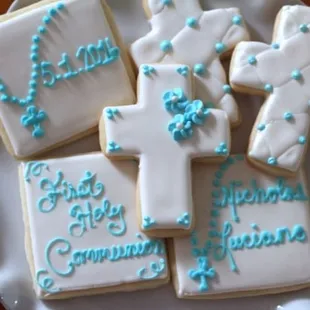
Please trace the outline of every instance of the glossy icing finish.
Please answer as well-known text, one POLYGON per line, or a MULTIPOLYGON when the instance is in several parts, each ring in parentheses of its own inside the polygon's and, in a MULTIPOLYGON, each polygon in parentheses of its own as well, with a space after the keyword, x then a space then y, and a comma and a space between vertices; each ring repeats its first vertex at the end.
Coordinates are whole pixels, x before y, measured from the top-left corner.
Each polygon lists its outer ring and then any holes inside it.
POLYGON ((191 160, 207 160, 211 158, 225 159, 230 152, 230 131, 229 122, 225 113, 219 110, 200 108, 197 112, 202 116, 202 122, 200 126, 193 122, 191 128, 187 130, 187 125, 192 122, 186 117, 191 116, 191 104, 194 97, 192 85, 192 73, 188 67, 188 75, 180 75, 179 68, 185 68, 181 65, 163 65, 157 64, 152 66, 154 72, 146 75, 145 66, 141 66, 138 82, 138 104, 130 106, 118 107, 118 114, 112 121, 107 114, 108 108, 103 111, 103 125, 100 131, 103 151, 113 159, 134 157, 140 160, 139 188, 142 230, 155 229, 153 230, 174 229, 188 230, 192 228, 192 220, 194 216, 192 204, 191 171, 190 166, 191 160), (190 223, 182 226, 182 217, 187 213, 190 218, 190 223), (209 116, 203 116, 207 109, 209 116))
POLYGON ((231 94, 224 91, 223 86, 227 83, 225 73, 220 61, 222 54, 231 51, 237 43, 243 40, 248 40, 248 33, 245 24, 242 19, 239 9, 234 8, 213 10, 214 11, 202 11, 198 0, 187 1, 179 0, 173 0, 170 5, 166 5, 163 1, 157 0, 149 0, 144 2, 148 8, 147 12, 151 14, 150 22, 152 29, 146 36, 141 38, 132 44, 131 49, 131 53, 135 62, 138 66, 144 63, 182 63, 190 66, 194 69, 196 65, 203 65, 206 69, 200 72, 195 70, 195 86, 197 99, 201 99, 205 103, 212 103, 216 108, 220 108, 227 112, 230 121, 234 126, 240 122, 240 118, 237 105, 231 94), (171 46, 169 49, 163 49, 161 45, 165 42, 169 42, 171 46))
POLYGON ((197 210, 197 224, 195 230, 190 238, 184 238, 174 239, 175 268, 174 275, 177 285, 177 296, 183 298, 201 298, 219 294, 225 295, 232 293, 234 297, 239 293, 258 294, 260 290, 265 290, 262 294, 268 293, 273 289, 292 289, 299 284, 308 285, 310 273, 309 260, 310 247, 307 237, 310 227, 310 219, 308 195, 304 176, 301 171, 296 178, 284 180, 269 176, 253 168, 244 160, 244 156, 235 155, 228 158, 226 162, 220 165, 207 166, 202 164, 194 164, 193 171, 193 193, 194 203, 197 210))
MULTIPOLYGON (((168 267, 166 261, 164 243, 160 240, 152 241, 139 232, 136 217, 136 190, 137 168, 135 162, 125 162, 113 163, 99 153, 22 164, 23 185, 25 192, 25 216, 28 220, 34 271, 33 276, 36 280, 34 287, 38 296, 46 298, 57 298, 56 294, 91 289, 129 284, 147 280, 165 280, 168 276, 168 267), (43 281, 46 276, 53 280, 53 285, 48 285, 43 281), (62 177, 61 182, 56 183, 57 176, 61 171, 62 177), (155 244, 161 247, 157 255, 155 244), (133 246, 129 248, 128 244, 135 244, 137 248, 133 246), (54 207, 46 208, 53 203, 54 207), (59 248, 64 252, 56 252, 59 248), (120 255, 121 248, 124 252, 120 255)), ((83 291, 78 294, 83 295, 83 291)))
POLYGON ((310 72, 309 68, 310 36, 308 25, 310 21, 310 9, 302 6, 284 6, 278 17, 272 45, 257 42, 241 43, 237 46, 233 56, 230 76, 231 82, 237 89, 259 93, 266 92, 266 100, 257 120, 257 124, 253 129, 248 154, 251 159, 258 161, 265 166, 271 164, 286 171, 296 173, 301 166, 306 151, 309 129, 309 101, 310 95, 309 86, 310 72), (264 131, 256 128, 261 125, 265 126, 264 131), (256 58, 255 64, 250 60, 256 58), (276 163, 270 159, 276 159, 276 163))
MULTIPOLYGON (((36 107, 44 111, 48 117, 44 122, 45 136, 38 139, 32 138, 30 130, 21 127, 21 110, 12 104, 1 102, 0 107, 0 118, 14 153, 18 157, 28 157, 54 145, 62 142, 95 127, 98 123, 100 111, 105 105, 124 104, 132 104, 135 97, 124 65, 120 57, 118 60, 89 72, 85 72, 71 79, 63 79, 51 87, 44 86, 40 75, 37 82, 38 86, 36 93, 36 107)), ((53 19, 47 20, 46 13, 55 7, 55 3, 48 4, 24 13, 0 23, 0 32, 1 36, 0 49, 3 56, 0 71, 0 77, 12 94, 22 97, 27 95, 29 78, 32 68, 29 51, 32 44, 33 35, 42 30, 37 28, 42 24, 46 24, 46 33, 41 34, 40 47, 40 61, 50 62, 59 76, 66 72, 68 68, 57 67, 64 53, 70 58, 70 67, 79 68, 84 65, 83 59, 79 60, 75 56, 78 47, 95 44, 100 40, 109 38, 115 47, 115 40, 100 0, 81 1, 77 0, 70 0, 65 3, 65 8, 53 19), (85 20, 85 16, 92 17, 85 20)), ((33 55, 33 60, 38 56, 33 55)), ((50 81, 49 74, 46 78, 50 81)), ((46 79, 43 75, 42 80, 46 79)))

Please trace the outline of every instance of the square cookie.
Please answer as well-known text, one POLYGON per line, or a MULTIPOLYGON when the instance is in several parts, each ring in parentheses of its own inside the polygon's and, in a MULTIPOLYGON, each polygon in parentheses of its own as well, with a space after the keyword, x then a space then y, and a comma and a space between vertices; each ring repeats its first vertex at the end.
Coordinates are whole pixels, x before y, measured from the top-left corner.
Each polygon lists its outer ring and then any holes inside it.
POLYGON ((170 249, 173 257, 173 274, 176 291, 178 298, 228 298, 252 295, 269 294, 300 289, 309 286, 310 280, 310 247, 308 239, 310 223, 310 214, 307 188, 304 176, 301 171, 296 178, 288 179, 269 176, 253 168, 244 160, 244 156, 236 155, 228 158, 226 162, 220 165, 208 166, 201 164, 195 164, 193 168, 193 181, 194 201, 197 211, 197 226, 190 238, 184 238, 174 239, 170 249))
POLYGON ((110 10, 103 0, 69 0, 64 2, 45 1, 5 16, 0 17, 0 52, 2 56, 0 63, 0 133, 9 152, 17 158, 21 159, 28 158, 96 131, 102 108, 107 105, 132 104, 135 97, 132 85, 135 80, 125 51, 111 16, 110 10))
POLYGON ((33 278, 35 291, 38 297, 44 299, 59 299, 85 295, 99 294, 108 292, 125 291, 155 287, 169 282, 169 270, 166 262, 165 245, 163 240, 147 238, 144 234, 139 232, 135 209, 137 168, 135 162, 123 162, 115 163, 111 162, 101 154, 93 154, 34 162, 22 163, 20 167, 20 183, 26 233, 26 252, 33 278))
POLYGON ((222 162, 228 157, 230 150, 230 125, 226 113, 220 110, 210 108, 201 101, 196 99, 193 87, 193 74, 189 67, 184 65, 170 65, 154 64, 141 66, 138 81, 138 101, 136 105, 131 105, 105 108, 100 123, 100 142, 103 152, 112 159, 124 159, 133 158, 139 160, 138 205, 139 225, 145 234, 166 238, 190 234, 195 225, 195 215, 192 202, 191 173, 191 161, 222 162))

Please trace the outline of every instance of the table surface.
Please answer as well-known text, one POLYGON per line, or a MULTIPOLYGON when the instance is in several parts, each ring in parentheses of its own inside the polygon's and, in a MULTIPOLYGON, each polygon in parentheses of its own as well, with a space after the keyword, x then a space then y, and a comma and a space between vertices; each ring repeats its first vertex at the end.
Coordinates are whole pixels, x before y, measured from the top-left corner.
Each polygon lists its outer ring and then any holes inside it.
MULTIPOLYGON (((102 296, 93 297, 90 307, 95 310, 107 308, 112 310, 115 309, 144 309, 145 303, 151 305, 148 309, 160 309, 164 308, 170 310, 177 309, 182 310, 189 309, 193 310, 208 309, 212 310, 215 309, 246 310, 250 309, 261 310, 274 310, 277 304, 282 303, 288 300, 302 296, 309 296, 309 292, 300 292, 278 296, 274 296, 249 299, 250 298, 240 299, 233 302, 229 300, 217 303, 209 302, 198 302, 194 304, 183 301, 174 301, 171 296, 174 298, 172 289, 163 288, 158 290, 146 292, 137 292, 136 298, 126 295, 112 294, 103 301, 102 296), (169 304, 164 304, 166 299, 169 304)), ((84 309, 88 303, 83 299, 78 299, 67 304, 69 307, 60 307, 52 303, 45 306, 36 304, 33 300, 28 304, 31 293, 27 291, 32 288, 27 284, 24 275, 18 280, 19 273, 24 273, 23 268, 27 268, 24 262, 18 270, 9 274, 9 278, 15 278, 7 288, 6 293, 13 291, 14 297, 9 297, 12 302, 16 296, 20 297, 19 304, 16 308, 12 307, 12 310, 17 309, 29 310, 48 309, 84 309), (23 307, 24 300, 28 306, 23 307), (19 287, 16 293, 16 286, 20 286, 19 287)), ((266 41, 270 40, 273 20, 272 14, 275 14, 282 4, 297 3, 297 0, 255 0, 267 4, 273 2, 270 6, 270 11, 275 11, 267 17, 268 21, 263 21, 257 16, 258 14, 252 16, 248 7, 247 20, 251 23, 251 27, 255 29, 255 39, 262 39, 266 41)), ((125 19, 124 14, 118 14, 127 12, 119 9, 123 6, 130 7, 127 3, 132 2, 138 2, 142 0, 132 0, 125 2, 122 0, 107 0, 115 11, 117 20, 121 25, 121 30, 128 43, 142 34, 148 28, 139 29, 139 24, 134 18, 129 22, 122 24, 122 19, 125 19)), ((2 178, 11 185, 16 184, 16 163, 9 157, 0 141, 0 167, 7 177, 2 178)), ((97 135, 94 136, 76 143, 72 146, 58 150, 51 155, 61 152, 64 156, 72 154, 78 151, 92 151, 98 149, 97 135), (87 146, 85 149, 85 141, 87 141, 87 146)), ((235 133, 235 140, 241 140, 237 138, 244 131, 249 131, 256 116, 257 111, 259 107, 259 102, 255 109, 248 107, 250 106, 248 98, 238 97, 242 113, 246 113, 249 120, 247 124, 243 124, 240 130, 235 133), (246 105, 241 103, 247 100, 246 105)), ((237 6, 247 3, 251 7, 249 0, 221 0, 224 6, 231 3, 237 6)), ((3 14, 12 1, 8 0, 0 0, 0 14, 3 14)), ((202 3, 207 3, 210 8, 217 7, 220 1, 216 0, 206 0, 202 3)), ((239 152, 246 147, 246 140, 234 148, 234 152, 239 152)), ((22 249, 18 248, 19 252, 6 256, 13 259, 20 254, 22 249)), ((10 201, 8 197, 0 202, 4 206, 10 201)), ((3 198, 5 190, 1 192, 0 186, 0 197, 3 198)), ((10 207, 15 207, 17 200, 15 200, 10 207)), ((15 240, 21 248, 22 242, 15 240)), ((22 215, 16 212, 16 218, 22 215)), ((310 5, 310 0, 305 0, 306 3, 310 5)), ((4 244, 4 249, 11 250, 4 244)), ((133 13, 128 9, 128 14, 133 13)), ((9 235, 13 236, 12 230, 9 235)), ((3 309, 0 304, 0 310, 5 310, 3 309)), ((0 225, 0 231, 8 231, 2 230, 0 225)), ((9 224, 4 222, 4 225, 9 224)))

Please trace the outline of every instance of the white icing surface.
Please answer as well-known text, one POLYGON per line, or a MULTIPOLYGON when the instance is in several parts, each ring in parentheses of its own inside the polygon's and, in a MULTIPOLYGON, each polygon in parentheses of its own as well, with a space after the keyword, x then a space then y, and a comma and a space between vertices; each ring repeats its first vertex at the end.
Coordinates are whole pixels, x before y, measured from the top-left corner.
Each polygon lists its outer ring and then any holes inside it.
POLYGON ((265 124, 267 129, 260 131, 254 126, 252 135, 253 141, 249 149, 249 156, 254 159, 266 164, 270 157, 275 157, 278 163, 277 167, 293 172, 298 170, 302 162, 306 146, 298 142, 299 137, 303 136, 308 138, 309 128, 309 106, 310 90, 309 86, 310 74, 310 33, 304 33, 299 30, 300 24, 310 24, 310 9, 302 6, 286 6, 282 9, 279 21, 273 41, 280 45, 280 49, 274 49, 269 45, 255 42, 241 43, 237 46, 234 55, 234 61, 231 72, 231 83, 240 86, 262 91, 267 83, 272 84, 274 88, 273 93, 268 96, 259 117, 259 124, 265 124), (299 81, 294 80, 291 76, 292 72, 297 69, 301 71, 303 78, 299 81), (283 115, 287 112, 293 113, 294 119, 290 121, 285 120, 283 115), (248 63, 248 56, 256 56, 257 64, 253 65, 248 63))
MULTIPOLYGON (((42 139, 34 139, 31 134, 31 130, 24 128, 20 123, 20 118, 23 113, 23 109, 13 105, 0 103, 0 118, 11 142, 15 155, 24 158, 80 133, 84 132, 97 125, 102 108, 107 105, 132 104, 135 97, 122 60, 120 58, 116 62, 97 68, 93 71, 72 79, 58 82, 53 88, 44 87, 41 77, 38 81, 38 96, 34 104, 48 114, 48 120, 44 121, 42 125, 45 129, 46 133, 42 139)), ((80 68, 85 64, 75 57, 78 47, 90 44, 97 44, 98 40, 108 37, 114 42, 110 27, 106 19, 100 0, 81 1, 77 0, 67 0, 66 9, 48 25, 48 34, 43 35, 42 46, 40 53, 40 59, 52 62, 57 74, 64 71, 56 66, 61 59, 62 53, 67 52, 73 67, 80 68)), ((37 33, 38 26, 42 24, 42 18, 50 7, 54 7, 56 3, 44 6, 16 17, 0 24, 0 49, 2 57, 0 59, 0 76, 10 90, 12 94, 24 97, 27 95, 29 78, 32 64, 29 58, 32 36, 37 33)))
MULTIPOLYGON (((88 309, 97 310, 118 308, 132 310, 141 309, 160 310, 164 309, 175 310, 219 310, 247 310, 251 309, 260 310, 275 310, 278 305, 282 305, 291 300, 310 296, 309 289, 291 293, 256 297, 216 300, 180 300, 176 298, 173 288, 169 285, 157 289, 130 293, 118 293, 99 296, 77 298, 60 301, 46 301, 37 299, 32 289, 32 282, 24 251, 24 232, 19 195, 15 193, 18 186, 17 169, 18 163, 8 154, 0 140, 0 173, 2 177, 0 181, 0 294, 3 298, 2 302, 6 305, 8 309, 26 310, 83 310, 88 309), (8 192, 14 193, 8 196, 8 192)), ((298 4, 300 0, 262 0, 258 1, 240 0, 201 0, 201 4, 205 10, 228 7, 239 7, 249 26, 251 38, 265 42, 271 42, 272 31, 275 15, 284 4, 298 4)), ((141 5, 141 0, 108 0, 125 41, 130 43, 144 35, 150 30, 141 5)), ((242 115, 246 115, 240 127, 232 132, 233 138, 233 152, 246 152, 248 135, 251 129, 263 98, 251 96, 236 94, 236 99, 239 104, 242 115)), ((97 135, 93 135, 51 152, 48 156, 65 156, 100 150, 97 135)), ((13 9, 37 0, 16 0, 13 9)), ((309 172, 309 164, 305 171, 309 172)))
MULTIPOLYGON (((49 166, 48 172, 44 167, 39 177, 31 176, 30 182, 24 182, 26 191, 27 210, 29 218, 31 239, 35 270, 47 269, 51 278, 56 282, 54 288, 58 288, 64 291, 82 290, 91 288, 106 287, 143 281, 137 275, 138 270, 144 267, 148 268, 148 276, 153 275, 150 269, 150 264, 166 257, 153 254, 148 256, 138 258, 124 259, 115 262, 107 261, 95 264, 90 261, 76 268, 74 274, 66 277, 62 277, 54 273, 49 267, 45 257, 45 250, 48 243, 57 237, 64 238, 69 241, 72 247, 70 253, 63 256, 56 253, 56 245, 51 256, 53 265, 58 269, 64 271, 68 269, 67 262, 71 258, 74 250, 81 249, 110 247, 114 245, 125 245, 129 243, 144 242, 135 235, 139 232, 136 217, 136 191, 137 165, 133 162, 122 162, 114 163, 110 161, 101 154, 97 153, 87 155, 42 161, 49 166), (54 182, 56 178, 56 171, 62 171, 65 179, 76 187, 85 172, 89 171, 96 174, 95 182, 102 182, 105 187, 104 195, 101 199, 89 198, 74 200, 68 203, 60 196, 55 209, 48 213, 41 213, 36 206, 40 198, 46 196, 47 192, 40 188, 39 183, 42 178, 47 178, 54 182), (127 232, 121 236, 112 236, 107 229, 109 221, 105 216, 101 222, 96 223, 96 228, 92 229, 87 226, 87 230, 82 237, 75 237, 69 234, 68 229, 69 225, 77 220, 69 215, 69 210, 73 205, 80 204, 86 212, 84 204, 89 201, 93 208, 101 206, 102 199, 107 199, 114 205, 122 204, 125 208, 124 216, 127 226, 127 232)), ((44 293, 39 286, 35 284, 36 293, 40 296, 44 293)), ((166 278, 168 273, 167 268, 157 279, 166 278)), ((59 248, 65 248, 64 244, 58 243, 59 248)), ((143 240, 149 239, 141 233, 143 240)), ((24 169, 25 172, 25 164, 22 164, 24 169)), ((119 224, 120 220, 115 222, 119 224)))
POLYGON ((227 84, 226 76, 223 68, 220 62, 220 56, 216 51, 215 47, 216 43, 224 43, 227 47, 226 51, 231 51, 238 42, 249 38, 244 22, 239 25, 234 25, 232 21, 234 16, 241 16, 238 8, 220 9, 206 12, 201 9, 198 0, 187 1, 181 0, 173 0, 173 4, 168 6, 157 0, 150 0, 147 2, 152 15, 150 22, 152 29, 148 34, 135 42, 131 46, 131 54, 138 67, 143 63, 183 63, 192 67, 197 64, 204 64, 207 70, 205 74, 201 75, 195 74, 195 91, 197 97, 205 102, 209 102, 213 103, 215 107, 222 109, 228 114, 229 119, 232 124, 236 124, 240 119, 238 108, 232 95, 223 91, 223 85, 227 84), (160 49, 160 43, 165 40, 170 40, 172 44, 173 48, 171 52, 166 53, 160 49), (197 27, 192 28, 186 25, 187 18, 196 18, 198 22, 197 27))
MULTIPOLYGON (((176 275, 179 286, 177 293, 180 297, 198 296, 210 294, 215 294, 283 287, 309 283, 310 275, 310 247, 309 242, 303 243, 287 243, 283 245, 233 251, 232 253, 239 272, 231 272, 228 256, 222 261, 215 261, 211 254, 209 257, 209 267, 215 268, 216 274, 215 279, 208 279, 209 291, 204 293, 199 291, 199 281, 194 281, 188 277, 188 270, 199 268, 191 252, 194 247, 189 238, 174 239, 174 248, 176 255, 176 275)), ((275 232, 277 228, 287 227, 291 230, 296 225, 303 225, 309 238, 310 220, 309 201, 297 201, 291 202, 279 200, 277 203, 247 204, 237 207, 237 212, 240 218, 239 224, 233 221, 230 207, 221 208, 219 217, 215 218, 217 223, 218 231, 222 230, 223 223, 227 221, 231 223, 233 227, 231 236, 240 236, 245 233, 251 234, 254 230, 250 226, 257 223, 261 231, 275 232)), ((193 191, 194 203, 197 210, 197 223, 196 230, 199 243, 197 247, 203 247, 208 239, 210 213, 214 199, 211 194, 214 189, 213 182, 216 173, 219 169, 219 165, 210 167, 200 164, 195 164, 193 168, 193 191)), ((237 161, 224 172, 221 185, 228 186, 230 181, 242 181, 243 185, 238 190, 250 188, 250 181, 254 179, 259 187, 265 189, 271 186, 275 187, 276 178, 261 173, 257 170, 252 168, 244 161, 237 161)), ((307 188, 301 171, 296 178, 290 179, 286 182, 294 188, 300 181, 306 193, 307 188)))
POLYGON ((188 229, 177 223, 177 219, 185 213, 193 214, 192 203, 190 159, 218 157, 215 150, 223 141, 227 144, 228 152, 230 148, 230 135, 229 124, 226 114, 221 110, 210 109, 211 114, 207 117, 204 126, 194 126, 194 136, 184 141, 176 142, 168 130, 168 124, 173 119, 173 115, 165 110, 163 96, 165 92, 178 88, 182 88, 188 100, 193 100, 192 79, 191 72, 186 78, 176 71, 181 65, 154 65, 156 73, 146 77, 141 68, 138 80, 139 89, 137 105, 118 107, 119 115, 113 120, 108 119, 105 108, 103 114, 105 125, 105 132, 107 144, 113 141, 121 147, 120 152, 110 152, 108 148, 105 150, 109 156, 136 156, 140 161, 139 189, 141 208, 141 218, 150 217, 158 223, 151 229, 188 229))

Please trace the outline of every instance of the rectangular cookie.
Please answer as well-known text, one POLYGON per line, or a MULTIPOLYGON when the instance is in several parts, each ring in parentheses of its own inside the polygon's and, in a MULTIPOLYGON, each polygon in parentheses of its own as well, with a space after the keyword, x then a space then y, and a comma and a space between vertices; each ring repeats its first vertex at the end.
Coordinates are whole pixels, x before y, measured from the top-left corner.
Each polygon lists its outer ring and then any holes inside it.
POLYGON ((135 209, 137 168, 135 162, 126 162, 112 163, 100 153, 72 157, 22 163, 20 167, 20 183, 26 233, 26 251, 37 296, 42 299, 62 299, 77 296, 99 294, 110 292, 127 291, 157 287, 169 281, 169 272, 166 258, 164 241, 159 239, 149 239, 144 234, 139 232, 135 209))
POLYGON ((243 155, 235 155, 228 158, 226 162, 220 165, 208 166, 201 164, 195 164, 193 168, 193 196, 197 214, 196 218, 196 228, 191 237, 174 239, 171 246, 173 278, 178 298, 226 298, 276 293, 295 290, 309 286, 310 280, 310 247, 308 239, 310 224, 310 214, 307 188, 304 175, 301 171, 296 178, 289 179, 272 177, 252 168, 246 161, 243 155))
POLYGON ((134 102, 135 95, 132 86, 135 80, 128 58, 115 26, 109 9, 104 0, 70 0, 63 2, 50 1, 44 1, 16 12, 0 17, 0 51, 1 55, 0 74, 0 133, 9 152, 18 159, 30 158, 43 152, 96 131, 102 108, 107 105, 130 104, 134 102))

